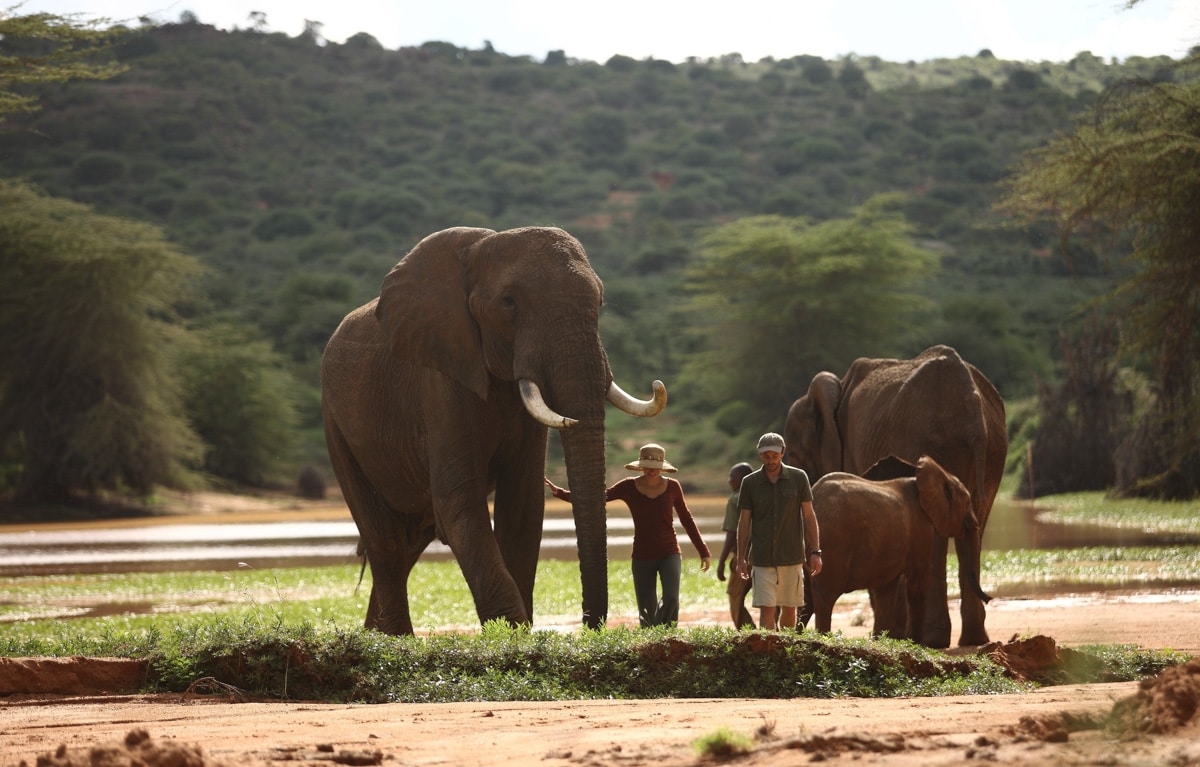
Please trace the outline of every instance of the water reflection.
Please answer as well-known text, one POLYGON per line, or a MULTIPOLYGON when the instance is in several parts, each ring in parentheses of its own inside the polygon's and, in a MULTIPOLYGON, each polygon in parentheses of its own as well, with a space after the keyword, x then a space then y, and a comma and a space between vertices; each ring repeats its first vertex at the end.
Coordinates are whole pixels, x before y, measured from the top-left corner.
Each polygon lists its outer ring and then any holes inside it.
MULTIPOLYGON (((245 562, 259 568, 349 563, 357 561, 358 530, 352 521, 334 522, 221 523, 209 524, 151 525, 141 527, 61 529, 0 533, 0 575, 28 575, 205 569, 210 570, 235 569, 245 562)), ((573 520, 568 516, 548 516, 543 527, 542 558, 573 559, 578 555, 573 520)), ((627 515, 608 518, 609 557, 628 558, 632 547, 632 521, 627 515)), ((718 553, 724 534, 720 531, 721 517, 696 515, 697 523, 710 547, 718 553)), ((453 555, 447 546, 436 541, 427 548, 422 558, 426 560, 448 559, 453 555)), ((695 556, 683 531, 679 536, 687 556, 695 556)))
POLYGON ((1032 504, 999 497, 994 506, 985 531, 983 542, 983 551, 1006 551, 1032 549, 1050 550, 1100 546, 1151 546, 1200 545, 1200 536, 1184 534, 1172 534, 1136 529, 1106 527, 1088 524, 1061 524, 1049 519, 1045 507, 1039 508, 1032 504))

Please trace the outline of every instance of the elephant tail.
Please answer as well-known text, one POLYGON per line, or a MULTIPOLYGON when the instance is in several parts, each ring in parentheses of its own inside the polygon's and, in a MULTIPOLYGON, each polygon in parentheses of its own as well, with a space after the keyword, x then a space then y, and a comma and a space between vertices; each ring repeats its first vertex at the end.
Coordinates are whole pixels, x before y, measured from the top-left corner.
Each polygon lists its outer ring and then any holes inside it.
POLYGON ((367 565, 366 551, 365 546, 361 538, 360 538, 357 544, 356 550, 356 554, 361 560, 360 574, 355 589, 355 593, 356 595, 361 587, 367 565))

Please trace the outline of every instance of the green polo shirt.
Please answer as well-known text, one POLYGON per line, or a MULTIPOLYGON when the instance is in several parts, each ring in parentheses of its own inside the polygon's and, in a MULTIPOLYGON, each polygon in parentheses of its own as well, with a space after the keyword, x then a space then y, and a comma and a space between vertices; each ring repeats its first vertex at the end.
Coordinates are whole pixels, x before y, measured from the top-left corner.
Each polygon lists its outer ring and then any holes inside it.
POLYGON ((746 477, 741 486, 738 508, 751 510, 750 557, 752 566, 767 567, 803 564, 805 559, 805 540, 802 503, 812 501, 811 487, 807 476, 803 470, 785 464, 777 481, 773 485, 761 468, 746 477))

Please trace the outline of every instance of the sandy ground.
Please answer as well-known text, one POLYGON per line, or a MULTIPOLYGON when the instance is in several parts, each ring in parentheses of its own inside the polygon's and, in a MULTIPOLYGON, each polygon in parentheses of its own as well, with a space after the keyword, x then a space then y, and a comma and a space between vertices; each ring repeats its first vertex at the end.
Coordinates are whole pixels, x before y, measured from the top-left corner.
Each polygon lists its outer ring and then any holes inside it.
MULTIPOLYGON (((1018 765, 1200 766, 1200 664, 1172 668, 1159 681, 1049 687, 1018 695, 871 700, 859 699, 815 700, 710 699, 531 703, 336 705, 305 702, 233 702, 216 695, 53 694, 47 690, 0 695, 0 767, 205 767, 302 761, 357 765, 654 765, 658 767, 715 763, 698 755, 694 742, 721 729, 755 738, 752 749, 734 760, 739 765, 878 764, 932 767, 983 760, 1018 765), (1124 735, 1072 723, 1095 721, 1125 707, 1122 701, 1142 702, 1143 722, 1169 713, 1170 733, 1124 735)), ((989 606, 988 629, 994 641, 1039 635, 1052 637, 1060 648, 1122 643, 1157 649, 1171 648, 1200 659, 1200 592, 1069 594, 1045 599, 998 599, 989 606)), ((867 627, 855 625, 853 600, 843 597, 833 627, 851 636, 865 636, 867 627)), ((719 623, 725 615, 683 614, 681 623, 719 623)), ((34 690, 35 671, 15 675, 34 690)), ((68 674, 74 661, 60 659, 68 674)))
MULTIPOLYGON (((741 765, 799 765, 814 762, 935 766, 983 760, 1022 765, 1200 765, 1200 718, 1194 717, 1200 685, 1200 663, 1178 704, 1191 710, 1180 717, 1183 727, 1171 733, 1120 738, 1096 728, 1073 730, 1070 721, 1106 717, 1120 701, 1139 695, 1139 683, 1058 686, 1017 695, 871 700, 862 699, 589 701, 585 702, 337 705, 302 702, 227 702, 211 695, 12 695, 0 699, 0 765, 195 767, 292 761, 325 761, 341 764, 448 765, 684 765, 704 763, 693 744, 721 728, 757 739, 752 751, 736 760, 741 765)), ((1194 593, 1079 595, 1051 600, 1008 600, 992 606, 987 623, 994 640, 1038 634, 1053 637, 1060 648, 1124 641, 1147 648, 1173 648, 1200 658, 1200 594, 1194 593)), ((694 622, 720 616, 691 616, 694 622)))

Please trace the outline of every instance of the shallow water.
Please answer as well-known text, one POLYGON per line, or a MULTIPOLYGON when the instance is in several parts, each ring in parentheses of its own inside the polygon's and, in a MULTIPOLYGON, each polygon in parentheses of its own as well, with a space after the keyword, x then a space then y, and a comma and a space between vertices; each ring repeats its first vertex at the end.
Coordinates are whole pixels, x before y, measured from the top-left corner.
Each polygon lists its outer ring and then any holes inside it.
MULTIPOLYGON (((7 531, 0 525, 0 575, 235 569, 247 562, 258 568, 321 565, 356 562, 357 529, 347 513, 345 521, 238 522, 236 515, 228 515, 224 521, 200 524, 154 524, 114 527, 99 523, 63 528, 7 531)), ((1167 539, 1140 531, 1048 524, 1037 518, 1030 506, 1001 498, 994 508, 985 533, 984 550, 1050 549, 1089 546, 1199 544, 1194 540, 1167 539)), ((572 559, 577 555, 573 523, 564 507, 548 504, 541 554, 543 558, 572 559)), ((705 496, 691 500, 692 512, 714 557, 719 554, 725 535, 720 529, 725 499, 705 496)), ((608 521, 610 558, 628 558, 632 542, 632 524, 627 512, 610 510, 608 521)), ((452 556, 448 547, 436 541, 424 553, 423 559, 445 559, 452 556)), ((685 558, 696 554, 682 529, 677 526, 685 558)))

